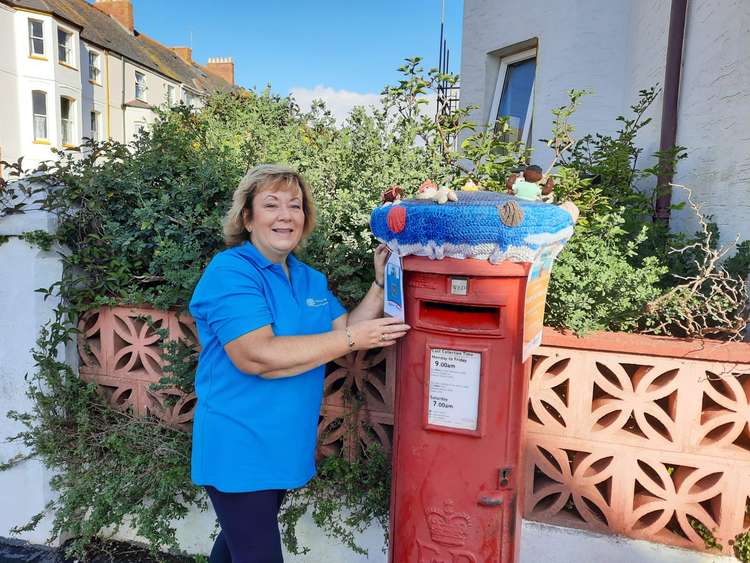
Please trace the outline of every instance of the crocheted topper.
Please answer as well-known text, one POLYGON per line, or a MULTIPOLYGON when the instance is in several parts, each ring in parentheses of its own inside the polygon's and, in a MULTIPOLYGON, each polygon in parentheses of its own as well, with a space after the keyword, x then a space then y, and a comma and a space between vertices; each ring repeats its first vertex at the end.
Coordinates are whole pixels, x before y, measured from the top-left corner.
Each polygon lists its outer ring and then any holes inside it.
POLYGON ((525 201, 506 194, 484 191, 458 191, 457 201, 439 204, 429 200, 408 199, 396 204, 402 209, 389 217, 389 211, 395 206, 387 205, 376 208, 371 214, 371 227, 375 237, 402 256, 415 255, 439 259, 446 257, 483 259, 495 263, 506 260, 517 262, 531 262, 543 247, 553 244, 564 244, 573 234, 574 219, 567 208, 539 202, 525 201))

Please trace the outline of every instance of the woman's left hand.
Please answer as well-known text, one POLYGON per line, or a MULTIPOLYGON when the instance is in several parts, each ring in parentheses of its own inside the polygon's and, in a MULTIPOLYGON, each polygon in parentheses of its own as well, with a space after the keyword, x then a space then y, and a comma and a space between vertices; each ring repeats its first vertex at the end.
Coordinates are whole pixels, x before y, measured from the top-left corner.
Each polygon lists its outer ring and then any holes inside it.
POLYGON ((381 243, 374 251, 374 259, 375 280, 382 286, 384 279, 385 265, 391 252, 386 245, 381 243))

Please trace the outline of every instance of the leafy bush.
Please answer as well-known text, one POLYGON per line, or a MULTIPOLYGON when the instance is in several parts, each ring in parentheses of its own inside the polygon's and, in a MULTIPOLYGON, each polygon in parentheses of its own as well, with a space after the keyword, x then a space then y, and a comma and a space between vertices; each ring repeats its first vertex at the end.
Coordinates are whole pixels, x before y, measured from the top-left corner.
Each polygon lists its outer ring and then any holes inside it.
POLYGON ((639 170, 638 161, 642 151, 636 144, 637 133, 651 121, 644 116, 658 94, 656 88, 640 91, 639 100, 631 107, 632 115, 617 117, 622 126, 615 135, 593 134, 574 142, 569 118, 584 92, 572 91, 570 105, 557 109, 550 144, 559 163, 555 193, 558 201, 573 200, 581 211, 575 235, 563 250, 554 267, 549 291, 545 320, 548 325, 583 333, 593 330, 642 331, 700 338, 709 336, 738 337, 746 324, 742 312, 747 296, 740 274, 747 269, 748 248, 744 242, 735 257, 724 265, 721 260, 727 251, 716 248, 717 227, 701 214, 700 207, 690 203, 703 228, 692 237, 670 232, 663 222, 653 220, 657 188, 643 190, 640 186, 655 186, 659 173, 673 168, 686 155, 682 146, 658 155, 658 165, 639 170))

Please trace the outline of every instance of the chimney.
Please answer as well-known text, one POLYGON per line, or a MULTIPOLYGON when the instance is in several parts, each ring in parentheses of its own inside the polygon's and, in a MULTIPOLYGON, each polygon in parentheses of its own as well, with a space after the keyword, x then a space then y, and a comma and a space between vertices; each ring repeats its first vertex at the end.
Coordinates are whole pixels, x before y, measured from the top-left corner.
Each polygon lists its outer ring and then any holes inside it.
POLYGON ((95 0, 94 6, 114 19, 132 35, 134 31, 134 23, 133 6, 131 0, 95 0))
POLYGON ((229 84, 234 85, 234 63, 232 58, 226 57, 222 58, 208 58, 207 70, 213 74, 221 78, 229 84))
POLYGON ((171 50, 185 62, 188 64, 192 64, 192 49, 189 47, 172 47, 171 50))

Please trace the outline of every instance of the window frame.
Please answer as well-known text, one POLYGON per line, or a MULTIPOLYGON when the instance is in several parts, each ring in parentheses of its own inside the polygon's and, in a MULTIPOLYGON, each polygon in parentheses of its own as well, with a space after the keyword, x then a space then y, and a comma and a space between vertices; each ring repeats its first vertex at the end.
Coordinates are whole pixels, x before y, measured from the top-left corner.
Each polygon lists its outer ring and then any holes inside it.
MULTIPOLYGON (((527 60, 537 58, 537 48, 535 47, 505 56, 500 59, 500 65, 487 121, 487 127, 494 127, 497 120, 497 116, 507 75, 508 67, 513 64, 527 60)), ((524 118, 524 124, 520 142, 527 146, 530 146, 531 123, 533 116, 534 97, 536 84, 536 74, 529 95, 529 101, 526 114, 524 118)))
POLYGON ((174 84, 165 83, 166 91, 166 100, 168 107, 174 107, 177 103, 177 88, 174 84))
POLYGON ((46 90, 35 90, 37 89, 31 91, 32 97, 32 132, 33 142, 37 144, 49 144, 49 135, 48 106, 47 102, 48 94, 46 90), (34 93, 41 93, 43 96, 44 110, 44 114, 38 114, 35 112, 34 101, 34 93), (45 136, 41 137, 37 137, 36 117, 43 117, 44 129, 45 136))
POLYGON ((73 31, 62 26, 58 25, 57 30, 58 35, 57 38, 57 48, 58 63, 64 66, 77 70, 77 66, 74 64, 75 60, 74 32, 73 31), (69 39, 69 44, 65 45, 60 42, 60 33, 64 33, 69 39), (69 55, 69 59, 63 60, 60 56, 60 49, 64 48, 69 55))
POLYGON ((102 72, 101 63, 102 58, 101 53, 95 50, 89 48, 88 51, 89 77, 89 83, 97 85, 101 85, 101 76, 102 72), (92 64, 92 57, 96 57, 97 65, 92 64), (92 70, 95 70, 94 76, 92 79, 92 70))
POLYGON ((186 88, 183 87, 183 98, 184 104, 190 107, 194 107, 198 99, 198 96, 186 88))
POLYGON ((76 146, 76 142, 70 142, 75 140, 77 137, 76 123, 75 116, 76 107, 75 105, 76 99, 65 95, 60 95, 60 144, 65 148, 72 148, 76 146), (65 120, 63 113, 63 100, 68 101, 68 116, 65 120), (66 131, 65 122, 68 122, 70 137, 66 143, 66 131))
POLYGON ((101 141, 101 112, 94 110, 90 110, 90 119, 89 128, 90 126, 91 139, 97 141, 101 141))
POLYGON ((48 60, 46 54, 46 45, 44 29, 44 21, 36 18, 27 18, 28 25, 29 49, 29 57, 44 60, 48 60), (41 37, 34 36, 32 33, 33 23, 38 23, 41 27, 41 37), (42 52, 40 53, 35 51, 34 46, 34 40, 41 40, 42 44, 42 52))
POLYGON ((135 84, 135 99, 146 102, 147 100, 147 95, 148 87, 146 79, 146 73, 139 70, 134 70, 135 84), (139 84, 141 84, 141 94, 139 97, 139 84), (138 76, 142 76, 142 81, 139 81, 138 76))

